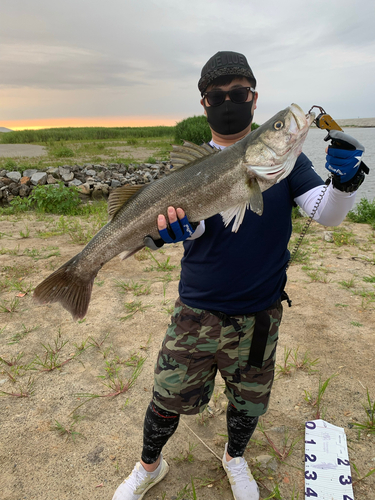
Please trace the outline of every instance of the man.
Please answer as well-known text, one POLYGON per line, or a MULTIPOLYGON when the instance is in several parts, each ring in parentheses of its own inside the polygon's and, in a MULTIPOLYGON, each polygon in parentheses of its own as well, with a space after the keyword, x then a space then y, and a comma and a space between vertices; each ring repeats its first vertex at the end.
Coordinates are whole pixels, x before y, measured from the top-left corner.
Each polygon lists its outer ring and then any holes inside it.
MULTIPOLYGON (((243 455, 260 416, 267 411, 273 378, 279 327, 282 315, 281 298, 286 281, 286 269, 289 258, 287 246, 291 233, 291 210, 295 202, 307 213, 311 213, 322 191, 323 181, 315 172, 306 156, 301 153, 290 176, 263 193, 264 211, 261 217, 248 210, 238 233, 231 232, 231 225, 225 229, 220 214, 203 221, 194 231, 181 208, 168 207, 169 222, 162 214, 157 218, 161 241, 148 240, 148 245, 154 249, 165 243, 185 240, 178 300, 156 363, 153 398, 146 412, 142 456, 131 474, 116 490, 113 500, 140 500, 149 489, 164 478, 169 468, 162 456, 162 448, 176 430, 180 414, 193 414, 203 411, 211 397, 218 368, 226 384, 228 442, 225 446, 223 464, 236 500, 259 500, 259 491, 243 455)), ((212 132, 211 145, 222 150, 249 134, 258 98, 255 77, 244 55, 233 52, 217 52, 203 68, 198 85, 202 97, 201 102, 212 132)), ((334 132, 331 137, 345 142, 351 150, 329 148, 326 167, 335 174, 315 215, 315 220, 325 225, 340 224, 355 202, 355 190, 363 179, 359 166, 363 147, 347 134, 334 132)))

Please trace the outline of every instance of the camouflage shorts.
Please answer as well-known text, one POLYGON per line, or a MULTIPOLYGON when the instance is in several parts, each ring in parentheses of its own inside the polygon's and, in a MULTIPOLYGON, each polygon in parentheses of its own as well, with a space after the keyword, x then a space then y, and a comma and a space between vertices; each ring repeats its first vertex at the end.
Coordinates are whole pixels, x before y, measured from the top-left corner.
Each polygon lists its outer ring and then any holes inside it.
POLYGON ((195 414, 203 411, 212 396, 215 378, 218 368, 226 384, 225 394, 238 410, 245 410, 248 416, 259 416, 265 413, 268 406, 273 379, 279 327, 282 314, 282 306, 267 311, 270 317, 270 327, 264 355, 262 368, 256 368, 248 364, 250 349, 253 335, 255 320, 253 315, 235 317, 241 328, 240 334, 232 325, 223 327, 223 323, 218 317, 207 311, 186 306, 178 299, 155 365, 154 390, 153 397, 154 403, 168 411, 184 414, 195 414))

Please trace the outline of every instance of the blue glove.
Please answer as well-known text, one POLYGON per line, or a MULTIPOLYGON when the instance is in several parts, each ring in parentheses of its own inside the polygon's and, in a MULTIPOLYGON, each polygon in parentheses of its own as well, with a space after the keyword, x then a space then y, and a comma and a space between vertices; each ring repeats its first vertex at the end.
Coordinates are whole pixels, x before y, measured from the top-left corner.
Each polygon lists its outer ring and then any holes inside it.
POLYGON ((186 215, 180 220, 178 220, 170 224, 170 227, 159 231, 160 236, 165 243, 176 243, 185 240, 193 234, 198 224, 192 223, 189 222, 186 215))
POLYGON ((169 227, 159 231, 161 239, 155 240, 149 235, 144 238, 144 244, 152 250, 156 250, 162 247, 166 243, 176 243, 185 240, 193 234, 199 223, 190 223, 186 215, 181 219, 171 223, 169 227))
POLYGON ((328 139, 332 139, 332 145, 328 147, 328 152, 326 158, 325 168, 337 177, 340 183, 345 183, 353 178, 357 172, 361 162, 362 155, 365 149, 358 141, 349 135, 343 132, 335 130, 331 130, 329 133, 328 139))

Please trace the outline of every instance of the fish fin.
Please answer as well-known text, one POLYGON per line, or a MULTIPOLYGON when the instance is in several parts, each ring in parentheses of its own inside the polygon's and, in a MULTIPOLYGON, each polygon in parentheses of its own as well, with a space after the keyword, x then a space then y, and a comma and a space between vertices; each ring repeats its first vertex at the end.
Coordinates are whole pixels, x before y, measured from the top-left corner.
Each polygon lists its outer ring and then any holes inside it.
POLYGON ((144 248, 145 245, 142 245, 134 250, 126 251, 123 252, 119 254, 120 260, 124 260, 130 257, 143 248, 144 248))
POLYGON ((251 179, 250 179, 248 184, 250 189, 250 196, 249 203, 250 209, 258 215, 262 215, 263 211, 263 196, 258 182, 257 179, 253 178, 251 179))
POLYGON ((77 262, 78 254, 49 276, 35 288, 33 296, 34 301, 40 304, 44 304, 56 302, 60 302, 63 307, 71 314, 74 320, 84 318, 87 312, 90 300, 95 277, 99 269, 91 275, 88 280, 79 279, 74 273, 75 263, 77 262))
POLYGON ((227 227, 233 219, 235 219, 232 228, 232 232, 237 232, 243 220, 246 211, 249 206, 248 202, 236 205, 220 213, 223 219, 225 227, 227 227))
POLYGON ((249 208, 258 215, 262 215, 263 211, 263 198, 258 181, 253 178, 249 180, 250 196, 249 201, 241 204, 236 205, 222 212, 221 213, 225 227, 227 227, 233 219, 235 219, 232 228, 232 232, 237 232, 239 228, 242 223, 247 209, 249 208))
POLYGON ((185 140, 183 145, 173 145, 173 150, 170 155, 170 159, 172 164, 172 167, 170 171, 176 170, 181 167, 189 164, 202 158, 216 153, 220 151, 219 149, 213 148, 206 143, 200 146, 185 140))
POLYGON ((111 220, 113 217, 128 200, 141 189, 145 187, 145 185, 125 185, 115 189, 110 195, 108 201, 108 216, 111 220))

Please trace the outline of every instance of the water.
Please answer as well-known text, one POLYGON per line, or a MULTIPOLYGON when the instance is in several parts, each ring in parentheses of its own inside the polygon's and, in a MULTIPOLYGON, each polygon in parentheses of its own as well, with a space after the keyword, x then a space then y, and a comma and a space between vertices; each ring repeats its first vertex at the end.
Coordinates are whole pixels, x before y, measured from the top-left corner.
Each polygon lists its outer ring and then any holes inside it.
MULTIPOLYGON (((360 143, 364 145, 366 151, 363 156, 363 160, 369 168, 370 172, 366 177, 365 181, 359 189, 357 195, 357 201, 364 197, 370 200, 375 199, 375 128, 343 128, 344 132, 357 139, 360 143)), ((306 139, 304 146, 303 151, 309 158, 312 162, 317 173, 325 180, 328 176, 328 172, 325 168, 325 158, 326 156, 325 149, 330 142, 323 141, 328 132, 315 128, 311 128, 306 139)))

